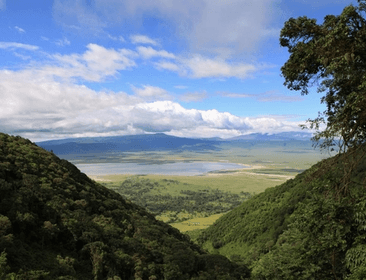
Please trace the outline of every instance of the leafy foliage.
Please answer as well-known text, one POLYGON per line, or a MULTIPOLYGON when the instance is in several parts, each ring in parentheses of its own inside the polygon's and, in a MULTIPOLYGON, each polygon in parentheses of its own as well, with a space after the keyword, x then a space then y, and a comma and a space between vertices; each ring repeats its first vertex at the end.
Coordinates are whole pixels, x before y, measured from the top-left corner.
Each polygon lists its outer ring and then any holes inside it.
POLYGON ((315 19, 310 19, 305 16, 295 19, 290 17, 281 31, 280 40, 280 45, 287 48, 291 55, 289 59, 281 69, 285 79, 285 84, 289 89, 300 90, 302 94, 308 94, 308 87, 320 80, 321 82, 318 88, 318 92, 326 92, 321 102, 327 104, 327 109, 314 120, 309 120, 311 128, 319 128, 320 123, 326 123, 326 130, 318 131, 314 139, 318 141, 323 139, 322 147, 332 147, 340 144, 341 150, 357 146, 366 141, 366 93, 366 56, 365 52, 366 46, 366 21, 363 15, 366 11, 366 0, 358 0, 359 7, 347 6, 339 16, 329 15, 325 17, 323 24, 317 24, 315 19), (342 141, 338 141, 338 136, 342 141))
POLYGON ((222 265, 216 262, 217 257, 206 253, 177 230, 157 220, 143 208, 125 200, 118 194, 94 182, 70 163, 38 147, 28 140, 0 133, 0 276, 5 279, 243 279, 249 276, 249 271, 246 267, 235 264, 223 257, 225 261, 222 265))
MULTIPOLYGON (((348 164, 348 152, 318 163, 308 170, 300 174, 296 178, 276 187, 268 189, 264 192, 255 196, 219 219, 198 238, 205 246, 213 251, 217 250, 239 262, 245 263, 252 268, 252 279, 364 279, 366 270, 366 219, 365 186, 361 184, 366 177, 366 161, 364 157, 358 161, 350 176, 350 182, 347 195, 339 196, 334 185, 342 181, 342 164, 348 164), (329 161, 337 166, 320 176, 314 175, 329 161)), ((364 144, 360 149, 362 153, 366 148, 364 144)))

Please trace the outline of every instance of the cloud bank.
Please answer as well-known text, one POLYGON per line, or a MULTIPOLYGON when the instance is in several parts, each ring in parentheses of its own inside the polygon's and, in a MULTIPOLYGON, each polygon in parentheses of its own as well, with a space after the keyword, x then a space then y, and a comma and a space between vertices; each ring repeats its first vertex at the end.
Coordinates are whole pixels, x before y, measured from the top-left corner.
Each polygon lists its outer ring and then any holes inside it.
MULTIPOLYGON (((101 136, 161 132, 178 136, 203 137, 230 137, 253 132, 273 132, 298 130, 298 123, 272 117, 249 118, 236 116, 227 112, 220 112, 214 109, 210 110, 189 109, 182 106, 178 101, 195 102, 205 99, 208 95, 206 91, 182 93, 177 101, 175 95, 162 88, 151 85, 131 85, 131 93, 104 90, 97 91, 85 86, 82 82, 101 82, 111 77, 116 77, 121 72, 138 66, 140 60, 144 61, 154 58, 169 58, 177 65, 178 69, 196 78, 236 75, 243 78, 250 73, 251 68, 244 65, 230 65, 222 59, 212 60, 200 56, 187 61, 163 50, 158 51, 151 48, 138 46, 137 50, 108 48, 95 44, 88 44, 84 53, 62 54, 48 54, 48 60, 20 70, 0 70, 0 131, 24 136, 33 140, 85 136, 101 136), (201 69, 197 64, 198 59, 205 65, 212 65, 210 70, 201 69)), ((32 52, 37 51, 37 47, 23 44, 1 42, 0 47, 5 49, 20 48, 32 52)), ((186 87, 177 86, 181 90, 186 87)))

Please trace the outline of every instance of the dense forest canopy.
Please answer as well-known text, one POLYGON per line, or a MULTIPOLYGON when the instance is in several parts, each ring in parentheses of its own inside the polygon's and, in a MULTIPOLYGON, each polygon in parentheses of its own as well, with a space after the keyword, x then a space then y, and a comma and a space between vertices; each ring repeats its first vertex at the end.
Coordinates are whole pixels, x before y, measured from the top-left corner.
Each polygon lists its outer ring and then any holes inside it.
POLYGON ((233 263, 223 256, 207 254, 176 229, 156 219, 144 209, 122 198, 119 194, 98 184, 79 171, 74 165, 37 146, 28 140, 0 133, 0 279, 107 279, 150 279, 244 279, 249 276, 249 270, 244 266, 233 263))
MULTIPOLYGON (((281 185, 271 188, 253 197, 217 220, 214 225, 202 232, 198 240, 203 247, 213 252, 223 254, 235 261, 244 263, 252 269, 252 279, 279 279, 335 279, 366 279, 366 188, 360 186, 366 177, 366 161, 365 156, 354 169, 351 175, 351 182, 349 186, 349 195, 340 198, 337 194, 334 185, 342 180, 342 167, 348 154, 346 153, 338 157, 326 159, 281 185), (337 167, 318 177, 314 175, 325 165, 331 162, 337 167)), ((365 146, 359 149, 366 150, 365 146)))

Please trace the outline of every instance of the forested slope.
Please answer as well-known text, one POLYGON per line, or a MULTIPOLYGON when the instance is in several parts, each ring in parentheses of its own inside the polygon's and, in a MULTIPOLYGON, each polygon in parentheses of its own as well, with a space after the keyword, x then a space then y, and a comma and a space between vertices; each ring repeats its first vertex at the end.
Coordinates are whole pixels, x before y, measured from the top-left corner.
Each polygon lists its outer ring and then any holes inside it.
POLYGON ((252 279, 366 279, 366 159, 361 157, 365 152, 365 147, 361 146, 358 150, 321 161, 295 178, 255 196, 219 219, 209 228, 202 233, 199 240, 205 247, 247 264, 252 268, 252 279))
POLYGON ((177 279, 245 279, 249 274, 248 268, 231 262, 223 256, 207 254, 177 230, 168 225, 158 221, 144 209, 126 201, 118 194, 94 182, 70 163, 40 148, 28 140, 0 133, 0 279, 177 279))

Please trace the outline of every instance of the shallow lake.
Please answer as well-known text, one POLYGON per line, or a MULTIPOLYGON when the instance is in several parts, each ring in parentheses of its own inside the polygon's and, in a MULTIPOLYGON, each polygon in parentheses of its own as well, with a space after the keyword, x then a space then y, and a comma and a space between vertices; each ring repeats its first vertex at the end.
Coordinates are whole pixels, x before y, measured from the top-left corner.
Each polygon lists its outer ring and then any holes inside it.
POLYGON ((201 175, 213 171, 242 169, 247 167, 245 165, 235 164, 236 163, 216 162, 175 162, 177 163, 155 164, 148 164, 150 165, 134 163, 101 163, 79 164, 75 164, 82 172, 88 175, 99 175, 122 174, 148 174, 171 175, 184 175, 188 176, 201 175))

